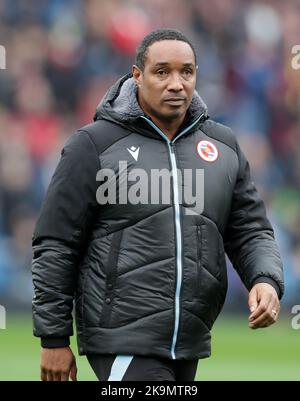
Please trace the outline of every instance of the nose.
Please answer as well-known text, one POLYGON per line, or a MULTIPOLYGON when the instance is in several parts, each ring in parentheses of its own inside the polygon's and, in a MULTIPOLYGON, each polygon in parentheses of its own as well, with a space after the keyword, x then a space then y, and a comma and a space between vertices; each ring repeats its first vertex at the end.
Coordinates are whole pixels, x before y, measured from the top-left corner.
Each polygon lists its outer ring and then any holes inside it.
POLYGON ((168 87, 167 88, 169 91, 178 92, 183 90, 183 84, 181 78, 179 74, 172 74, 168 83, 168 87))

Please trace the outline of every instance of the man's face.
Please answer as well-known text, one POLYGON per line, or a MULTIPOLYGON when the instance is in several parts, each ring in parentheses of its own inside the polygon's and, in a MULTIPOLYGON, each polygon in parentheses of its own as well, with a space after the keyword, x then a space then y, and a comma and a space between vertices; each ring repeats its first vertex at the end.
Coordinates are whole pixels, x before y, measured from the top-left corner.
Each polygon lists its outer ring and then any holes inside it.
POLYGON ((137 67, 133 65, 133 74, 138 86, 138 92, 139 102, 144 111, 151 116, 153 116, 162 121, 170 121, 179 119, 184 117, 192 99, 196 83, 196 70, 194 53, 189 45, 183 41, 173 40, 162 40, 149 46, 146 58, 144 71, 143 72, 137 67))

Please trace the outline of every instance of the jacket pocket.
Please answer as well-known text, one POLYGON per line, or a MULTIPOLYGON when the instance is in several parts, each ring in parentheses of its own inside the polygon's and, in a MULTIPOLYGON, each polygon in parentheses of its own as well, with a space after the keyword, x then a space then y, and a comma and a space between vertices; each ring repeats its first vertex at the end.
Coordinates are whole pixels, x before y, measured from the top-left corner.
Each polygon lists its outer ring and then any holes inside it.
POLYGON ((197 226, 197 256, 198 286, 200 281, 204 279, 203 275, 209 274, 210 277, 220 283, 221 278, 220 265, 221 256, 219 238, 220 234, 214 227, 203 224, 197 226))
POLYGON ((201 250, 202 238, 202 232, 201 225, 200 225, 196 227, 197 245, 197 273, 195 286, 196 296, 197 297, 199 296, 200 286, 200 273, 202 266, 202 254, 201 250))
POLYGON ((118 259, 123 230, 120 230, 113 234, 112 238, 111 245, 109 252, 107 264, 105 271, 106 274, 105 289, 103 304, 101 313, 100 324, 101 327, 109 327, 110 319, 111 315, 112 305, 117 279, 118 271, 117 267, 118 263, 118 259))

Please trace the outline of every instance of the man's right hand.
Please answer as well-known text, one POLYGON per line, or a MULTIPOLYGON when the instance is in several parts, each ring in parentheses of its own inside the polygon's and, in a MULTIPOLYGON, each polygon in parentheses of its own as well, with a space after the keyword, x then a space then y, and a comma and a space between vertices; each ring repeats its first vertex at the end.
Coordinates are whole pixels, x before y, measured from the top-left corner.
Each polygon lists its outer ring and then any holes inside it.
POLYGON ((41 353, 41 381, 68 381, 70 377, 73 381, 77 381, 77 373, 76 360, 74 355, 70 347, 65 347, 61 348, 42 348, 41 353))

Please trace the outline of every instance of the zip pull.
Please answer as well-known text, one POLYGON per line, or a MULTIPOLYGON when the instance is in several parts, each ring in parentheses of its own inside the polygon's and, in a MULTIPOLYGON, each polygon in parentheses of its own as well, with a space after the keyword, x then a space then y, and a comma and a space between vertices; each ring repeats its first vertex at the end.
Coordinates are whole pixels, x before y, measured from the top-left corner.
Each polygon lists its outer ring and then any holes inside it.
POLYGON ((174 146, 173 142, 169 142, 170 148, 172 153, 174 154, 175 153, 174 150, 174 146))

